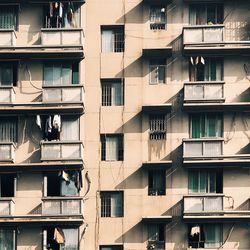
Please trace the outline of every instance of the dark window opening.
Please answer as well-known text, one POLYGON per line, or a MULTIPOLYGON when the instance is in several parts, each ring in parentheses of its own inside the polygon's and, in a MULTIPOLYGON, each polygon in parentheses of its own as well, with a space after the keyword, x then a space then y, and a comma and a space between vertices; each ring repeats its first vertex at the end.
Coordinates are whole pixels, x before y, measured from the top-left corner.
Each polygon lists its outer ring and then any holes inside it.
POLYGON ((151 6, 150 11, 150 29, 153 30, 164 30, 166 25, 166 10, 165 6, 151 6))
POLYGON ((17 142, 18 140, 18 121, 17 117, 1 117, 0 124, 0 142, 17 142))
POLYGON ((123 250, 123 246, 111 245, 102 245, 104 246, 100 246, 100 250, 123 250))
POLYGON ((221 4, 192 4, 191 6, 190 4, 189 21, 191 25, 206 25, 219 24, 223 24, 223 15, 224 17, 223 10, 223 5, 221 4))
POLYGON ((166 193, 166 179, 165 170, 151 170, 149 171, 148 172, 148 195, 156 196, 157 195, 165 195, 166 193))
POLYGON ((78 5, 74 3, 69 1, 69 3, 63 2, 52 2, 46 6, 44 7, 45 21, 44 19, 45 24, 45 28, 76 28, 80 26, 80 9, 78 5))
POLYGON ((123 149, 124 145, 123 144, 123 135, 119 134, 102 134, 101 137, 101 160, 104 161, 122 161, 123 159, 123 153, 124 155, 123 149))
POLYGON ((165 249, 165 224, 149 224, 148 227, 148 249, 165 249))
POLYGON ((0 86, 6 87, 11 86, 17 86, 17 80, 18 68, 18 64, 16 63, 0 62, 0 86))
POLYGON ((11 174, 3 174, 0 176, 1 180, 1 197, 14 197, 15 195, 15 175, 11 174))

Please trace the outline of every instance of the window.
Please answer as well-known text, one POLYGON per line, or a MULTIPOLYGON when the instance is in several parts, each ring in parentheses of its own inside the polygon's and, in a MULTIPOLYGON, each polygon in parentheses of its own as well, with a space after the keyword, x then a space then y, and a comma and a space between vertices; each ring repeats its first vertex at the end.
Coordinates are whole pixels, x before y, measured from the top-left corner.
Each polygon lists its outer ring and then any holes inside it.
POLYGON ((45 21, 45 28, 75 28, 80 27, 80 8, 74 3, 70 1, 67 4, 66 1, 62 3, 60 2, 56 2, 52 3, 52 2, 48 5, 44 7, 45 21))
POLYGON ((123 250, 123 246, 121 245, 103 245, 105 246, 100 246, 100 250, 123 250))
POLYGON ((156 196, 157 195, 165 195, 166 193, 166 177, 165 170, 149 170, 148 173, 148 195, 156 196))
POLYGON ((165 140, 166 138, 166 116, 164 115, 150 115, 149 119, 150 131, 150 140, 165 140))
POLYGON ((107 192, 101 192, 101 217, 123 217, 123 192, 121 191, 111 191, 107 192))
POLYGON ((17 64, 13 63, 8 63, 6 62, 2 63, 1 61, 0 66, 0 86, 16 86, 17 84, 17 64))
POLYGON ((102 161, 122 161, 123 159, 123 135, 119 134, 105 134, 101 135, 101 150, 102 152, 101 157, 102 161))
POLYGON ((217 170, 190 170, 188 174, 188 186, 189 192, 190 194, 195 193, 223 193, 223 176, 222 171, 217 170))
POLYGON ((79 67, 78 63, 70 63, 64 62, 66 63, 46 63, 44 66, 44 86, 62 85, 79 84, 79 67))
POLYGON ((124 50, 124 28, 123 26, 119 26, 117 27, 103 27, 101 28, 102 46, 102 52, 123 52, 124 50))
POLYGON ((16 176, 13 174, 1 174, 0 177, 0 197, 13 197, 15 196, 16 182, 16 176))
POLYGON ((12 6, 11 7, 7 6, 0 5, 0 29, 13 29, 17 30, 17 8, 12 6))
POLYGON ((207 138, 222 137, 222 116, 217 114, 192 114, 190 118, 190 122, 191 128, 190 130, 191 138, 207 138))
POLYGON ((44 196, 49 196, 47 197, 54 196, 78 196, 80 191, 79 188, 81 185, 79 182, 81 178, 78 178, 81 176, 81 172, 73 170, 69 171, 67 171, 53 172, 46 175, 44 181, 44 196))
POLYGON ((63 116, 62 119, 62 124, 61 135, 60 139, 63 141, 77 141, 80 139, 79 124, 79 118, 77 117, 63 116))
POLYGON ((222 81, 224 77, 223 74, 223 59, 219 58, 209 58, 197 57, 193 57, 191 58, 190 69, 190 73, 189 75, 190 81, 222 81))
POLYGON ((149 73, 150 71, 149 82, 150 84, 154 84, 165 83, 165 73, 166 63, 165 59, 160 59, 162 60, 150 60, 149 65, 149 73))
POLYGON ((79 239, 79 229, 77 228, 65 228, 53 227, 49 227, 43 231, 43 235, 44 249, 63 250, 77 250, 79 249, 78 245, 79 239), (65 241, 63 244, 58 243, 58 241, 63 237, 65 241))
POLYGON ((166 21, 166 11, 164 6, 151 6, 150 11, 150 29, 153 30, 163 30, 165 29, 166 21))
POLYGON ((1 117, 0 124, 0 142, 17 142, 17 127, 18 129, 17 122, 17 118, 15 117, 1 117))
POLYGON ((148 224, 148 249, 165 249, 165 225, 163 224, 148 224))
POLYGON ((103 80, 101 81, 102 87, 102 106, 119 106, 123 105, 123 87, 122 80, 120 79, 114 79, 110 80, 103 80))
POLYGON ((217 248, 221 246, 222 242, 222 226, 219 224, 208 224, 200 225, 196 224, 198 225, 190 225, 188 230, 189 234, 189 241, 188 243, 189 247, 194 248, 217 248))
POLYGON ((15 230, 9 229, 2 229, 4 228, 0 229, 0 249, 3 250, 14 250, 16 249, 15 238, 15 230))
POLYGON ((204 25, 209 24, 207 25, 216 24, 222 24, 223 22, 223 5, 219 4, 194 4, 190 6, 189 21, 191 25, 204 25))

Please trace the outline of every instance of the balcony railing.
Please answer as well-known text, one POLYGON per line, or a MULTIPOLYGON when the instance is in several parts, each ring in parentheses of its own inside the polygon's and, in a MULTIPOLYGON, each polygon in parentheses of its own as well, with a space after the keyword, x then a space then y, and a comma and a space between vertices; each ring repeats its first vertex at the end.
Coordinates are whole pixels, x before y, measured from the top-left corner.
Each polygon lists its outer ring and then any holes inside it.
POLYGON ((43 86, 43 102, 46 103, 76 103, 83 102, 83 90, 82 86, 76 85, 67 85, 65 86, 43 86))
POLYGON ((148 241, 148 247, 147 249, 161 250, 165 250, 165 242, 163 241, 148 241))
POLYGON ((42 29, 41 30, 41 41, 43 46, 81 46, 82 44, 82 29, 78 29, 76 28, 72 29, 60 28, 44 28, 42 29))
POLYGON ((223 138, 203 138, 195 139, 184 139, 183 142, 183 157, 210 157, 218 157, 223 155, 223 142, 224 142, 223 138))
POLYGON ((83 147, 81 142, 79 141, 42 141, 41 144, 41 161, 61 161, 78 160, 82 160, 83 154, 83 147))
POLYGON ((11 86, 0 86, 0 104, 3 103, 13 103, 15 100, 15 92, 13 87, 11 86))
POLYGON ((0 216, 12 216, 14 212, 14 201, 12 199, 6 198, 7 199, 1 198, 0 201, 0 216))
POLYGON ((215 81, 217 82, 188 82, 184 83, 184 101, 187 102, 219 102, 224 100, 224 82, 219 82, 215 81))
POLYGON ((14 29, 0 29, 0 47, 9 46, 15 46, 16 44, 16 34, 14 29))
POLYGON ((195 25, 193 26, 187 26, 183 28, 183 39, 184 45, 193 44, 219 43, 223 43, 224 40, 223 35, 224 25, 195 25))
POLYGON ((43 198, 42 201, 42 215, 81 215, 82 213, 82 198, 78 197, 50 197, 46 198, 43 198))
POLYGON ((15 160, 15 147, 14 143, 10 142, 1 142, 0 145, 0 162, 14 162, 15 160))
POLYGON ((223 194, 204 194, 202 195, 192 195, 186 196, 183 198, 184 202, 184 213, 195 213, 210 212, 214 212, 223 211, 223 194))

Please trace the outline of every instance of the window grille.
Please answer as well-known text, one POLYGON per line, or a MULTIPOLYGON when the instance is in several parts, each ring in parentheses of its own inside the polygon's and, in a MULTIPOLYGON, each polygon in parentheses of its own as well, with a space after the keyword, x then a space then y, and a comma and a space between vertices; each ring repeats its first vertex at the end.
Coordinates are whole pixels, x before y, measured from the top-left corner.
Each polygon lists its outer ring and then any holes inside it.
POLYGON ((122 217, 123 215, 123 192, 119 191, 115 192, 101 192, 101 217, 122 217))
POLYGON ((118 28, 103 28, 102 31, 102 52, 114 52, 116 53, 125 51, 124 50, 124 27, 120 27, 118 28))
POLYGON ((123 135, 119 134, 115 135, 108 135, 104 134, 106 135, 101 135, 101 153, 102 151, 101 157, 102 161, 122 161, 123 159, 123 135))
POLYGON ((164 115, 152 115, 149 117, 150 129, 150 140, 165 140, 166 138, 166 127, 167 129, 166 121, 166 116, 164 115))
POLYGON ((149 65, 149 70, 150 74, 149 81, 150 84, 156 84, 165 83, 166 65, 166 61, 164 60, 150 60, 149 65))
POLYGON ((121 79, 119 81, 119 79, 117 80, 103 80, 102 83, 102 106, 119 106, 123 105, 123 87, 121 79))
POLYGON ((0 11, 0 29, 16 29, 17 27, 17 13, 16 8, 11 7, 1 6, 0 11))
POLYGON ((156 6, 158 7, 153 6, 155 7, 151 7, 150 12, 150 29, 153 30, 164 30, 166 25, 166 16, 165 7, 161 6, 156 6))

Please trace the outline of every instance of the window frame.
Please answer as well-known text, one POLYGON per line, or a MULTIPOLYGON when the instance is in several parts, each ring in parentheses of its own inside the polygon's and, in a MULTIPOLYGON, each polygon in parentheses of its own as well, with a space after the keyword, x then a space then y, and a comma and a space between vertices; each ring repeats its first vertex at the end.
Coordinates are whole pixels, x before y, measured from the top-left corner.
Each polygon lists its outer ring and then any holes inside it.
POLYGON ((166 115, 164 114, 150 114, 149 117, 149 140, 154 141, 162 140, 166 140, 167 136, 167 122, 166 115))
POLYGON ((167 17, 166 6, 164 5, 151 5, 150 8, 149 12, 150 30, 166 30, 167 22, 167 17), (160 13, 161 13, 165 13, 160 16, 161 15, 156 15, 160 13), (156 19, 161 19, 160 21, 158 20, 153 20, 156 19), (163 12, 160 10, 164 9, 164 11, 163 12), (158 11, 159 13, 157 13, 158 11))
POLYGON ((105 161, 109 162, 116 161, 123 161, 124 159, 124 135, 122 134, 101 134, 100 138, 101 144, 101 161, 105 161), (115 149, 117 152, 117 158, 115 159, 107 159, 107 154, 108 150, 107 149, 107 138, 117 138, 117 148, 115 149))
POLYGON ((125 51, 125 26, 123 25, 101 25, 101 53, 124 53, 125 51), (104 37, 103 33, 108 30, 111 34, 110 38, 111 40, 111 44, 109 43, 106 44, 104 41, 104 37), (121 41, 116 37, 119 35, 121 35, 121 41))
POLYGON ((154 170, 148 170, 148 196, 162 196, 166 195, 166 170, 164 169, 156 169, 154 170), (161 187, 156 187, 160 184, 158 182, 157 186, 155 182, 156 182, 157 176, 153 176, 156 175, 158 174, 162 178, 160 183, 164 185, 161 187))
MULTIPOLYGON (((13 245, 13 249, 11 250, 16 250, 17 248, 17 232, 16 228, 13 228, 1 227, 0 230, 7 231, 5 230, 12 231, 13 245)), ((1 246, 1 241, 0 244, 1 246)))
POLYGON ((100 191, 100 217, 103 218, 120 218, 124 217, 124 191, 120 191, 100 191), (114 200, 114 195, 120 196, 118 200, 116 200, 116 203, 120 199, 122 203, 117 206, 116 209, 118 209, 120 213, 113 215, 112 209, 114 209, 114 205, 112 205, 112 194, 114 200), (110 200, 108 202, 111 204, 107 204, 107 198, 108 199, 110 200), (106 200, 104 200, 105 198, 106 200))
POLYGON ((150 59, 149 62, 149 84, 152 85, 165 84, 167 83, 166 79, 167 73, 167 68, 166 59, 150 59), (161 80, 160 75, 163 74, 163 76, 161 80), (156 81, 152 81, 153 77, 156 81), (154 73, 154 77, 153 75, 154 73))
POLYGON ((124 79, 119 78, 103 79, 105 78, 101 79, 101 104, 103 107, 120 106, 124 106, 124 79), (116 89, 112 86, 115 85, 120 85, 120 87, 119 87, 121 91, 117 96, 117 92, 113 91, 116 89), (114 100, 116 100, 118 99, 120 100, 114 103, 114 100), (110 91, 109 95, 107 95, 107 91, 108 93, 110 91), (120 99, 118 98, 119 96, 120 98, 120 99))
POLYGON ((13 11, 15 18, 15 26, 12 28, 6 28, 7 30, 10 29, 10 30, 13 29, 15 31, 19 31, 19 8, 20 8, 19 4, 15 4, 15 3, 10 5, 0 4, 0 7, 1 9, 5 7, 6 9, 8 8, 12 10, 13 10, 13 11))

